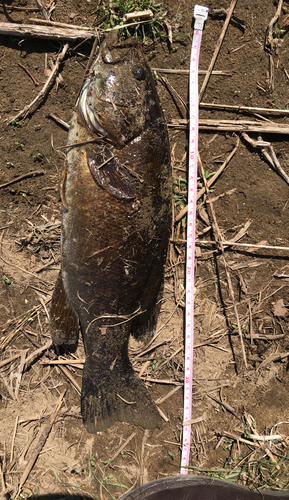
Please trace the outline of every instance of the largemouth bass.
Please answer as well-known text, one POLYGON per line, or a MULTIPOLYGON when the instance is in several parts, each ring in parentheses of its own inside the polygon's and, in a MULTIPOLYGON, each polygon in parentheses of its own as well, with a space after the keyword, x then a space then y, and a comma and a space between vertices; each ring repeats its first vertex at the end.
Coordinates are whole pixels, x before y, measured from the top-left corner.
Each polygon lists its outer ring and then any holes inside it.
POLYGON ((152 76, 141 49, 136 41, 117 42, 111 35, 102 44, 82 88, 71 124, 68 139, 67 170, 63 185, 62 265, 52 300, 51 315, 51 334, 54 345, 77 343, 79 324, 82 333, 86 356, 83 374, 81 401, 81 411, 86 429, 92 433, 104 430, 119 420, 147 428, 160 427, 161 419, 155 404, 144 384, 135 374, 128 356, 128 345, 130 334, 136 337, 152 331, 156 323, 158 309, 156 305, 162 284, 171 222, 171 169, 167 130, 152 76))

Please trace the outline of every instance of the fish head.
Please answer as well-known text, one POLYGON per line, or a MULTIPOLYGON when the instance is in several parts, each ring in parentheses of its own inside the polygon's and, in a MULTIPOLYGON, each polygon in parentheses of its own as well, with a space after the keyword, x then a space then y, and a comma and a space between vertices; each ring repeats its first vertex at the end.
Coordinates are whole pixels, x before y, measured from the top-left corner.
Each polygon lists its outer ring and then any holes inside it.
POLYGON ((106 37, 99 49, 97 57, 91 67, 89 75, 85 81, 78 100, 78 113, 81 123, 88 129, 90 133, 99 135, 111 142, 120 149, 139 136, 148 126, 152 119, 154 104, 154 86, 151 73, 137 39, 122 41, 117 41, 114 34, 106 37))

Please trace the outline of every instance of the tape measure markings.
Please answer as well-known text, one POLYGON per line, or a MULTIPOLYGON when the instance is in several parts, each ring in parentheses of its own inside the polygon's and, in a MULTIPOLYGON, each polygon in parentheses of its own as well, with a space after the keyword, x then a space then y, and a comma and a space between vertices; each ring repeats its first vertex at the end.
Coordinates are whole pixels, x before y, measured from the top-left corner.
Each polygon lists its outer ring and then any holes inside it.
MULTIPOLYGON (((208 8, 203 6, 195 5, 194 10, 195 21, 190 63, 190 79, 189 83, 190 101, 189 142, 189 170, 188 193, 187 234, 186 265, 186 301, 185 360, 184 383, 184 399, 183 422, 191 420, 192 408, 192 393, 193 359, 194 321, 194 279, 195 257, 195 238, 196 216, 197 182, 198 131, 198 66, 202 34, 203 26, 208 14, 208 8)), ((184 425, 183 430, 182 452, 181 463, 181 474, 187 475, 190 455, 191 429, 191 425, 184 425)))

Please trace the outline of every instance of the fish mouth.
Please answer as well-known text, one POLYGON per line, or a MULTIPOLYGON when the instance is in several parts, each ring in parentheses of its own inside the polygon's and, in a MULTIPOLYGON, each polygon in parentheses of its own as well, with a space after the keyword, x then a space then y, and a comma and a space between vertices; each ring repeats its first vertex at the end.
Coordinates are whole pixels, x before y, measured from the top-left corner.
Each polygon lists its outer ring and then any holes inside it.
POLYGON ((148 118, 147 104, 149 105, 148 95, 146 84, 147 69, 142 57, 137 48, 138 44, 134 41, 125 44, 121 42, 117 43, 110 37, 103 43, 95 60, 91 66, 87 77, 82 88, 77 102, 78 122, 84 126, 89 133, 99 136, 104 140, 111 143, 120 150, 132 140, 139 136, 144 129, 148 118))
POLYGON ((105 106, 110 106, 116 109, 116 105, 111 101, 103 101, 97 97, 95 90, 95 83, 89 78, 84 84, 79 97, 77 104, 78 115, 81 122, 92 134, 101 135, 103 139, 107 139, 117 146, 121 148, 125 145, 126 139, 119 129, 115 127, 111 119, 109 119, 105 110, 105 106), (99 113, 98 113, 96 109, 97 102, 102 109, 102 113, 110 125, 109 127, 104 125, 99 113), (93 95, 96 106, 92 106, 89 102, 93 102, 91 96, 93 95))
POLYGON ((90 105, 87 98, 89 94, 91 81, 87 80, 83 86, 78 101, 77 106, 80 119, 83 124, 94 134, 100 134, 103 136, 108 138, 114 142, 115 140, 113 136, 109 132, 101 123, 99 116, 96 112, 90 105))

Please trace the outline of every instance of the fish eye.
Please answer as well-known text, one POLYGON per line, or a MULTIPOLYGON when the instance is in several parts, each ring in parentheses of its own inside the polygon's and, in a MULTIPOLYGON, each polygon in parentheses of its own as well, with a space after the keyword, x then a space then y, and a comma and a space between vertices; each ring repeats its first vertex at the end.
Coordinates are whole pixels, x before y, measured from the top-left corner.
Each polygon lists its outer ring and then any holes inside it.
POLYGON ((142 67, 135 67, 133 70, 133 74, 136 79, 139 80, 144 80, 145 78, 145 72, 142 67))

